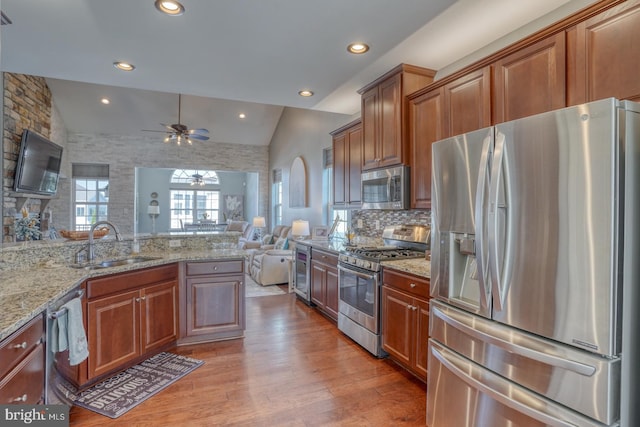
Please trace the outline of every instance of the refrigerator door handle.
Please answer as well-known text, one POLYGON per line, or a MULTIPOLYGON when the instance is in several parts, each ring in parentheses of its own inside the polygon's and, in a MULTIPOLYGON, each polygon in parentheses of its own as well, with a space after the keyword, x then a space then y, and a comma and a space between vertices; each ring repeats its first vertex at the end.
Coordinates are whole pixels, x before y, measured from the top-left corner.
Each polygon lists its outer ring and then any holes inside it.
POLYGON ((444 313, 437 307, 431 307, 431 312, 436 316, 451 326, 470 336, 482 341, 501 348, 509 352, 552 366, 573 371, 581 375, 590 377, 597 371, 595 367, 554 355, 537 351, 511 342, 506 341, 496 336, 490 335, 483 332, 466 324, 464 320, 454 312, 444 313))
POLYGON ((486 197, 486 186, 489 179, 488 175, 490 166, 489 164, 492 146, 492 142, 491 133, 483 140, 483 145, 478 176, 475 205, 475 217, 476 231, 475 238, 476 246, 475 250, 478 269, 478 277, 480 296, 480 304, 482 308, 489 308, 489 301, 491 290, 487 279, 488 263, 488 256, 485 246, 485 227, 484 204, 486 197))
POLYGON ((503 206, 499 205, 500 188, 503 178, 503 163, 505 158, 506 148, 505 135, 496 130, 495 139, 495 147, 491 170, 491 180, 489 200, 489 209, 488 234, 489 258, 488 262, 491 281, 492 292, 495 297, 493 302, 496 310, 502 311, 508 291, 508 285, 510 280, 512 261, 511 249, 512 239, 510 228, 512 222, 510 218, 511 212, 509 208, 509 175, 507 170, 504 175, 505 201, 503 206), (498 243, 499 221, 498 208, 506 211, 504 260, 502 260, 503 270, 500 264, 498 243))
POLYGON ((564 421, 546 413, 540 411, 517 400, 513 397, 507 396, 496 390, 492 383, 486 384, 468 375, 451 361, 446 353, 450 352, 446 348, 442 348, 442 352, 432 344, 431 349, 432 355, 447 369, 472 388, 491 397, 493 399, 514 410, 524 414, 546 425, 557 427, 576 427, 575 424, 564 421))

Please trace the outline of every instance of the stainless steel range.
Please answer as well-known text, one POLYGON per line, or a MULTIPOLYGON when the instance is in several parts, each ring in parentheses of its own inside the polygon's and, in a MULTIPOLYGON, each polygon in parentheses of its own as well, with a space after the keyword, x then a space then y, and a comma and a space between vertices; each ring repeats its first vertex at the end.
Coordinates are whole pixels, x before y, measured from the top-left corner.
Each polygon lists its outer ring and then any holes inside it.
POLYGON ((425 252, 429 247, 430 229, 423 225, 400 225, 385 228, 383 235, 384 246, 368 247, 349 247, 339 255, 338 269, 339 299, 338 328, 344 333, 377 357, 381 357, 385 355, 381 347, 380 330, 381 296, 381 262, 385 261, 425 257, 425 252))

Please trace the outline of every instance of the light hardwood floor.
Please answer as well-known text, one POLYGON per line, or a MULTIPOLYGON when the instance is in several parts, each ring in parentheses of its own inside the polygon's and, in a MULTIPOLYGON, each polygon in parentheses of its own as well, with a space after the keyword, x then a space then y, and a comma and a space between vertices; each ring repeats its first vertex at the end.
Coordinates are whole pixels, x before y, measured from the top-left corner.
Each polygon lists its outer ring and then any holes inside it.
POLYGON ((70 414, 71 426, 311 426, 409 426, 425 424, 426 386, 388 360, 376 359, 340 332, 335 324, 297 300, 293 294, 247 298, 247 326, 244 338, 214 343, 177 347, 174 352, 206 361, 204 365, 114 421, 79 407, 73 407, 70 414))

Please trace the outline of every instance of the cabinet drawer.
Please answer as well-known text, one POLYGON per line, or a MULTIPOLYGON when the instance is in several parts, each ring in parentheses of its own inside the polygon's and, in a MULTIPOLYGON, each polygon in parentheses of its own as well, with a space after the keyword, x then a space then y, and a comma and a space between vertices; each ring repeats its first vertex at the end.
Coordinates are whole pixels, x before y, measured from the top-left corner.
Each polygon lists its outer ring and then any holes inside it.
POLYGON ((0 404, 34 404, 41 403, 43 398, 45 378, 44 369, 44 344, 39 344, 4 378, 0 382, 0 404))
POLYGON ((186 275, 190 276, 219 274, 242 273, 244 268, 244 260, 229 260, 227 261, 195 262, 186 262, 186 275))
POLYGON ((0 378, 2 378, 8 371, 14 367, 34 348, 41 343, 43 335, 44 327, 42 315, 39 315, 30 321, 17 331, 0 343, 0 378))
POLYGON ((167 265, 142 269, 124 273, 120 273, 95 279, 91 279, 87 281, 87 298, 90 299, 142 287, 148 284, 160 283, 166 281, 178 279, 178 272, 177 263, 167 265))
POLYGON ((338 262, 338 255, 328 252, 312 248, 311 251, 311 259, 328 265, 336 266, 338 262))
POLYGON ((385 267, 383 271, 383 284, 396 289, 402 290, 416 296, 427 298, 429 297, 430 288, 430 283, 428 279, 391 270, 385 267))

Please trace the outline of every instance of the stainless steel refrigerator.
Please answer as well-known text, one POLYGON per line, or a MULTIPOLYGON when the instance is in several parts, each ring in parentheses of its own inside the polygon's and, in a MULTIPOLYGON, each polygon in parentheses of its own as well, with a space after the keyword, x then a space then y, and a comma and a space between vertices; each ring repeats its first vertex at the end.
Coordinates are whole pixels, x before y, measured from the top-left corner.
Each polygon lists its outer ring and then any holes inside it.
POLYGON ((640 309, 639 197, 640 187, 640 104, 608 99, 509 122, 433 143, 431 300, 427 400, 427 423, 430 427, 487 426, 638 426, 640 345, 639 315, 640 309))

